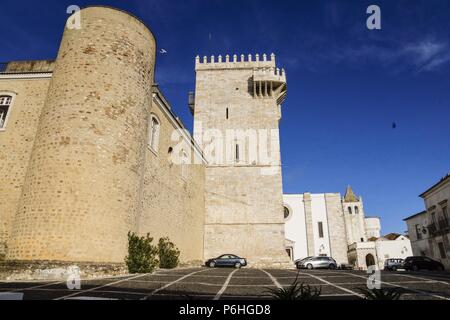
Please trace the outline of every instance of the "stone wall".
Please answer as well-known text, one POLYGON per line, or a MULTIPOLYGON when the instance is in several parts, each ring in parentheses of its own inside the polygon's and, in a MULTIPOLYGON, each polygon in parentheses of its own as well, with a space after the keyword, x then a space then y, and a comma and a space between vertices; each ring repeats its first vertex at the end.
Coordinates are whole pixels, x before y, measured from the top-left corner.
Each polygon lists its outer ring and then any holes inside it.
POLYGON ((9 115, 7 127, 0 131, 0 195, 1 199, 0 204, 0 256, 6 254, 7 241, 11 234, 12 225, 13 219, 18 207, 18 204, 35 137, 41 111, 45 101, 51 77, 32 79, 18 79, 13 76, 4 76, 0 78, 0 95, 13 95, 14 99, 9 111, 9 115))
POLYGON ((43 261, 40 265, 50 265, 44 261, 59 261, 55 265, 67 262, 88 262, 95 265, 116 263, 123 264, 126 253, 128 230, 143 235, 149 233, 157 242, 160 237, 169 237, 181 250, 180 260, 184 264, 203 259, 204 213, 204 161, 198 148, 194 146, 188 131, 183 134, 184 147, 196 160, 186 167, 187 176, 182 178, 180 165, 172 161, 169 155, 169 148, 176 150, 177 141, 171 141, 172 133, 184 127, 172 112, 168 103, 158 88, 153 85, 155 42, 151 32, 137 19, 119 10, 102 7, 91 7, 81 10, 82 30, 65 30, 57 61, 36 61, 14 62, 8 64, 9 79, 0 76, 0 92, 13 91, 16 95, 6 130, 0 132, 0 173, 2 177, 0 211, 0 258, 6 251, 6 241, 10 239, 7 260, 23 261, 24 274, 29 274, 28 261, 43 261), (156 115, 160 123, 159 146, 157 153, 149 148, 149 123, 151 115, 156 115), (29 80, 37 72, 50 72, 37 79, 29 80))
POLYGON ((172 139, 173 130, 180 129, 175 120, 169 113, 169 107, 161 98, 161 94, 158 90, 157 96, 153 100, 150 112, 157 117, 161 126, 160 130, 158 150, 154 151, 147 147, 146 156, 146 162, 143 185, 143 209, 139 223, 139 232, 143 234, 150 233, 157 243, 159 238, 167 236, 177 245, 181 252, 180 262, 198 261, 203 259, 204 209, 204 173, 205 167, 200 155, 194 146, 185 139, 185 147, 188 154, 192 154, 193 160, 197 160, 186 166, 187 177, 183 178, 181 172, 181 165, 172 159, 169 148, 173 149, 172 153, 177 151, 178 140, 172 139))
POLYGON ((89 7, 81 11, 82 26, 80 30, 65 29, 46 102, 43 108, 23 189, 18 211, 15 217, 7 260, 48 260, 104 262, 123 262, 127 249, 127 231, 137 230, 136 222, 139 212, 140 190, 144 168, 148 107, 151 103, 151 95, 155 58, 155 39, 149 30, 136 18, 121 11, 102 7, 89 7))
POLYGON ((54 60, 31 60, 29 61, 12 61, 7 64, 5 71, 5 73, 34 73, 53 72, 54 68, 54 60))
POLYGON ((312 215, 312 203, 311 194, 309 193, 305 193, 303 198, 305 214, 306 228, 305 233, 306 231, 307 240, 308 256, 314 256, 315 254, 314 231, 312 215))
POLYGON ((339 193, 326 193, 325 197, 327 212, 329 232, 330 243, 331 251, 331 256, 339 263, 348 264, 348 257, 347 253, 348 249, 346 232, 344 216, 342 209, 341 197, 339 193))

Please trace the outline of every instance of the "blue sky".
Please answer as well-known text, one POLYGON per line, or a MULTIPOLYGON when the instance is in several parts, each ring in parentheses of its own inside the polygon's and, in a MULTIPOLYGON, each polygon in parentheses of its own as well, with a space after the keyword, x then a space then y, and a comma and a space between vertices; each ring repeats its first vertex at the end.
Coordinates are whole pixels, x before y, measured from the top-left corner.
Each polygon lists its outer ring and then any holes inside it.
POLYGON ((0 61, 55 58, 69 5, 106 4, 129 11, 141 18, 151 29, 157 38, 159 48, 168 52, 157 56, 156 80, 187 128, 192 128, 192 118, 187 107, 187 92, 194 89, 194 59, 196 55, 276 53, 278 64, 286 69, 288 80, 288 97, 282 109, 281 133, 284 193, 321 192, 344 192, 347 184, 351 184, 357 194, 363 196, 366 214, 381 216, 383 233, 404 231, 406 227, 402 219, 423 209, 423 202, 418 195, 450 171, 450 2, 446 0, 408 1, 321 0, 301 1, 233 0, 223 1, 206 0, 186 1, 157 0, 87 1, 19 1, 3 0, 0 15, 0 61), (366 28, 366 8, 372 4, 380 5, 382 15, 382 30, 371 31, 366 28), (398 128, 391 128, 394 121, 398 128))

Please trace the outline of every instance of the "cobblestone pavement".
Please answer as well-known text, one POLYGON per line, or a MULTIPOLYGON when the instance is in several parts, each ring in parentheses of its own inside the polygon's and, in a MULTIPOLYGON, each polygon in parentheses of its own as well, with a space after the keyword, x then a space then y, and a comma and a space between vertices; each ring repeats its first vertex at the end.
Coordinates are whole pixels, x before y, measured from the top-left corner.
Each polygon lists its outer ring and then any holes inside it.
MULTIPOLYGON (((368 274, 362 271, 326 270, 282 270, 270 269, 188 268, 190 269, 159 270, 151 274, 147 274, 89 280, 81 280, 81 290, 69 290, 65 282, 14 282, 0 281, 0 299, 38 299, 42 300, 53 299, 59 300, 72 299, 149 299, 154 300, 158 299, 219 300, 238 300, 271 299, 267 289, 290 285, 298 275, 299 282, 321 288, 321 299, 362 299, 359 288, 366 288, 368 274)), ((417 299, 450 300, 450 272, 387 272, 381 271, 381 281, 382 288, 398 288, 404 292, 402 299, 411 300, 417 299)))

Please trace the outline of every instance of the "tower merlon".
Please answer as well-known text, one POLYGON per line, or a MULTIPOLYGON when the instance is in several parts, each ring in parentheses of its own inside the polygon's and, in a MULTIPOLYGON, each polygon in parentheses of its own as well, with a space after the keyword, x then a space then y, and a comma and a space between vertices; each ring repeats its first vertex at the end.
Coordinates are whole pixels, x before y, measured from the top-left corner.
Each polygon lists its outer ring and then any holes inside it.
MULTIPOLYGON (((219 71, 226 70, 246 70, 251 77, 251 87, 253 98, 265 98, 276 99, 278 105, 282 104, 285 100, 287 91, 286 74, 285 70, 277 67, 274 52, 269 56, 264 53, 261 57, 258 53, 254 57, 250 54, 246 55, 242 54, 238 56, 237 54, 229 55, 225 55, 225 60, 221 54, 216 58, 213 54, 209 59, 206 55, 202 59, 198 54, 195 59, 196 64, 195 71, 208 71, 215 70, 219 71)), ((190 93, 189 100, 189 106, 192 113, 195 113, 194 93, 190 93)))
POLYGON ((253 72, 253 81, 269 81, 286 83, 286 74, 284 69, 281 69, 273 67, 268 67, 270 68, 255 68, 253 72))
POLYGON ((217 60, 214 55, 209 58, 206 56, 203 57, 197 56, 195 60, 196 64, 195 69, 198 70, 221 69, 243 69, 266 68, 276 68, 275 54, 272 53, 269 60, 267 54, 263 54, 261 60, 259 54, 256 54, 253 58, 251 54, 246 55, 242 54, 238 56, 237 54, 229 55, 225 55, 225 61, 223 60, 222 55, 219 55, 217 60))

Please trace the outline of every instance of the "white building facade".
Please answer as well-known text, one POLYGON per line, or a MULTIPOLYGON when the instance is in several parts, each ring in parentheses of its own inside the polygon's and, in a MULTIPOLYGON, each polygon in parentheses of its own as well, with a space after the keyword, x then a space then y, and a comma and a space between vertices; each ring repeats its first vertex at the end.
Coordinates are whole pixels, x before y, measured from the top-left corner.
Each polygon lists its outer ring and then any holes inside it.
POLYGON ((408 238, 400 235, 394 239, 381 237, 381 225, 379 217, 366 217, 363 204, 362 198, 355 195, 351 187, 348 187, 344 198, 338 193, 312 194, 308 193, 300 194, 287 194, 283 196, 284 206, 286 250, 293 261, 310 256, 331 256, 340 264, 349 264, 358 269, 366 269, 370 264, 382 268, 386 259, 391 258, 404 258, 412 253, 411 246, 408 238))
POLYGON ((432 259, 439 261, 444 265, 446 269, 450 269, 450 222, 449 218, 448 207, 450 196, 450 174, 447 174, 444 178, 419 196, 423 198, 426 210, 422 211, 403 220, 407 223, 409 236, 411 240, 413 253, 417 256, 426 256, 432 259))

